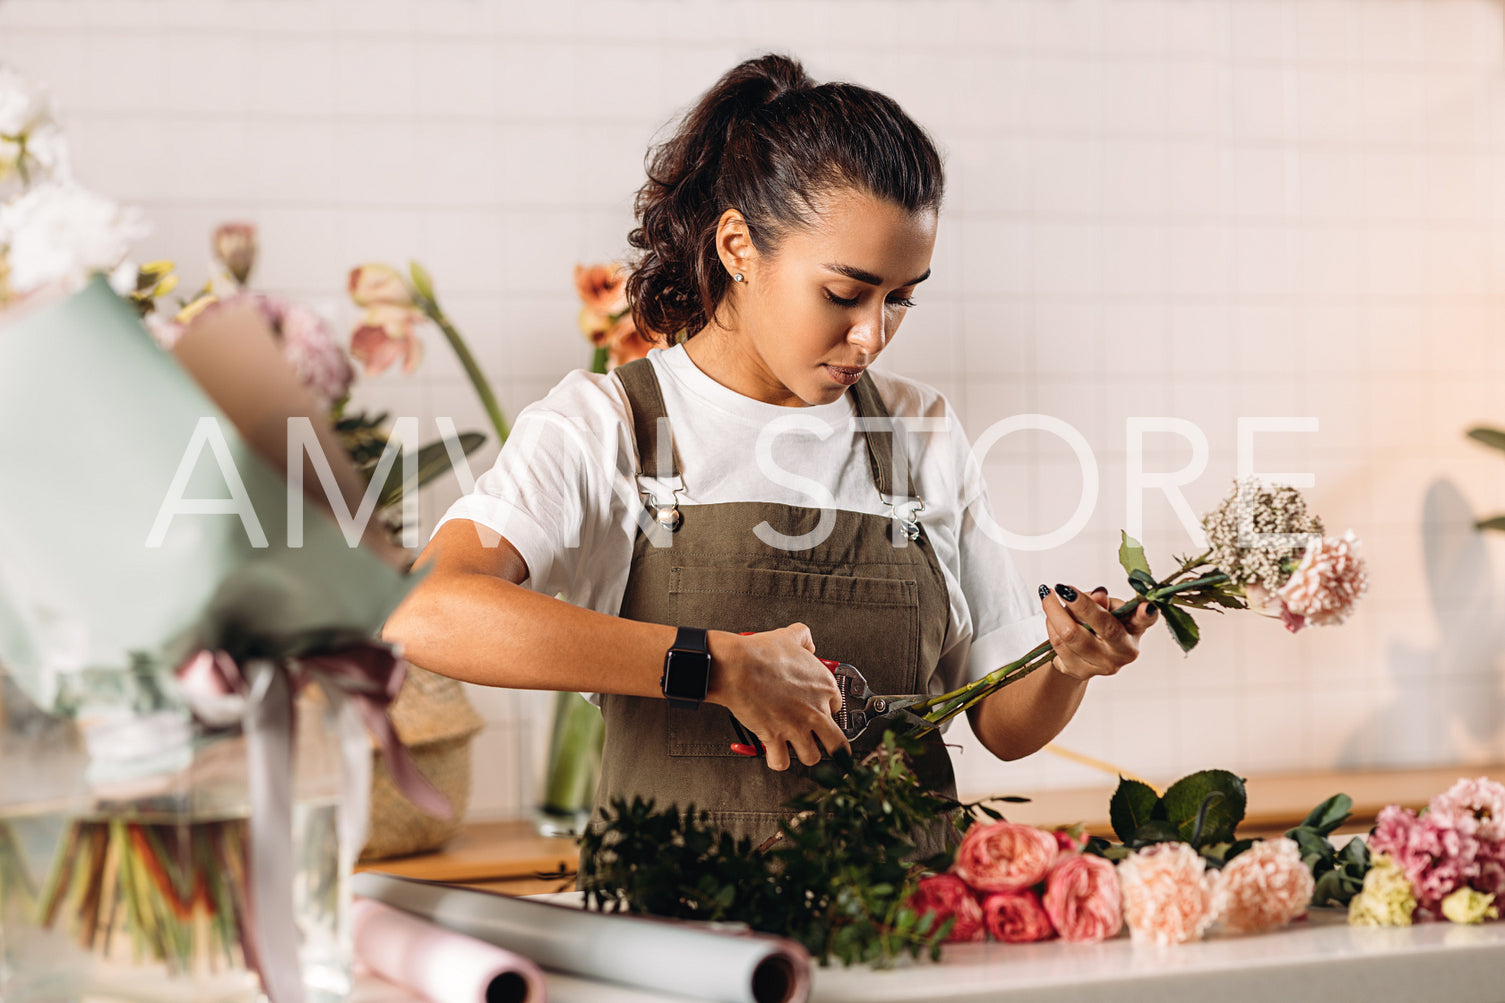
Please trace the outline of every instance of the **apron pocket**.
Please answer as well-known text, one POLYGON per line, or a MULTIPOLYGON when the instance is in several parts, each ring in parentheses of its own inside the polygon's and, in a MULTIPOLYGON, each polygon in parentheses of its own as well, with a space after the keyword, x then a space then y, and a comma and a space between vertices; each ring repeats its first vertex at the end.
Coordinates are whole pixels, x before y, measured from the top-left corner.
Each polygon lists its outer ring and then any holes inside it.
MULTIPOLYGON (((919 586, 914 579, 866 577, 726 566, 675 567, 670 570, 669 603, 672 624, 733 632, 758 632, 803 622, 811 629, 817 656, 854 664, 877 694, 904 694, 919 690, 919 586)), ((696 711, 667 709, 667 750, 670 756, 735 756, 729 745, 738 739, 725 708, 706 704, 696 711)))

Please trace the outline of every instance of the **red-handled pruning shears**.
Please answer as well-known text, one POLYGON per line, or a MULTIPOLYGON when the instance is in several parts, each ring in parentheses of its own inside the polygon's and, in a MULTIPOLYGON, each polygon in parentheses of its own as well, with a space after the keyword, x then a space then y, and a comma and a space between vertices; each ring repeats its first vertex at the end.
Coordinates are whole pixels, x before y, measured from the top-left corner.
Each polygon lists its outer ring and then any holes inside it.
MULTIPOLYGON (((909 709, 925 700, 926 696, 913 694, 896 696, 874 694, 860 671, 850 664, 829 659, 819 659, 833 674, 842 698, 841 708, 834 716, 838 727, 850 743, 875 724, 902 721, 912 727, 931 727, 930 723, 909 709)), ((764 753, 764 745, 731 714, 731 719, 739 740, 729 746, 734 753, 748 757, 759 756, 764 753)))

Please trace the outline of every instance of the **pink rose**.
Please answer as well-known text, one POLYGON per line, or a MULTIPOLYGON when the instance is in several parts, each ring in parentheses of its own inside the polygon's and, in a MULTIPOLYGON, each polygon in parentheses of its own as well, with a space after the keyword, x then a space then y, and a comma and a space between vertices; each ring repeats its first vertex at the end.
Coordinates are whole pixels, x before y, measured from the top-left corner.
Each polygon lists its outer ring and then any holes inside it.
POLYGON ((1052 833, 1057 842, 1058 850, 1063 854, 1082 852, 1090 839, 1079 824, 1068 828, 1059 828, 1052 833))
POLYGON ((1081 942, 1101 941, 1117 934, 1122 925, 1122 900, 1118 876, 1112 863, 1100 857, 1088 855, 1063 857, 1047 875, 1043 906, 1053 926, 1065 940, 1081 942))
POLYGON ((1059 853, 1056 837, 1051 833, 1031 826, 1002 821, 974 825, 966 832, 951 871, 978 892, 1010 892, 1026 889, 1042 881, 1059 853))
POLYGON ((959 879, 951 874, 927 876, 921 879, 917 889, 907 904, 921 917, 930 914, 936 916, 932 930, 948 919, 955 918, 955 923, 947 937, 947 942, 961 942, 983 940, 985 932, 982 910, 971 890, 959 879))
POLYGON ((1023 943, 1051 939, 1056 933, 1038 896, 1032 889, 1018 892, 993 893, 985 897, 982 903, 982 911, 987 931, 997 940, 1009 943, 1023 943))

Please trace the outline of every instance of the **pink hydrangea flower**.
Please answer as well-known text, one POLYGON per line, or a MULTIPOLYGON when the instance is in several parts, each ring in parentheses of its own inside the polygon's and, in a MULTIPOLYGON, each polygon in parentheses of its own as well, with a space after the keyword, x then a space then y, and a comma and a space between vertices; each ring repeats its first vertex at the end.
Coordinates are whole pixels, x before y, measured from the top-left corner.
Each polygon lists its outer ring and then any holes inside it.
POLYGON ((1101 941, 1118 933, 1122 926, 1122 894, 1114 866, 1104 858, 1088 855, 1072 855, 1061 858, 1047 876, 1043 905, 1052 924, 1064 940, 1079 942, 1101 941))
POLYGON ((1031 887, 1043 880, 1058 854, 1058 843, 1055 834, 1032 826, 1004 821, 973 825, 963 838, 951 870, 977 892, 1011 892, 1031 887))
POLYGON ((932 913, 935 917, 933 929, 954 916, 956 921, 947 937, 947 942, 965 942, 985 939, 986 931, 982 909, 974 894, 961 879, 949 874, 921 877, 916 891, 909 901, 909 906, 921 917, 932 913))
POLYGON ((1117 867, 1122 893, 1125 919, 1135 940, 1167 945, 1200 939, 1221 909, 1221 888, 1217 872, 1207 870, 1203 858, 1187 843, 1171 842, 1156 844, 1138 851, 1118 863, 1117 867))
POLYGON ((1431 799, 1428 813, 1440 823, 1467 835, 1494 842, 1505 840, 1505 786, 1484 776, 1473 779, 1460 779, 1445 792, 1431 799))
POLYGON ((1302 859, 1300 849, 1292 839, 1282 837, 1258 842, 1226 864, 1221 873, 1224 899, 1221 920, 1227 931, 1238 933, 1254 933, 1283 926, 1306 912, 1314 889, 1313 875, 1302 859))
POLYGON ((1308 623, 1321 626, 1342 624, 1352 612, 1357 602, 1367 591, 1368 581, 1367 564, 1358 552, 1358 539, 1349 531, 1341 537, 1316 538, 1310 542, 1297 568, 1276 594, 1287 611, 1308 623))

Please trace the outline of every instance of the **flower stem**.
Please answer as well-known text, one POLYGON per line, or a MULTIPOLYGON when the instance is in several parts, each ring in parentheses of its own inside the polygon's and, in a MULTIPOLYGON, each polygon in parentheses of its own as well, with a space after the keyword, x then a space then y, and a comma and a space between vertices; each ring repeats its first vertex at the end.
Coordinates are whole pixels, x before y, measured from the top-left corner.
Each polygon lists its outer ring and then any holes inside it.
POLYGON ((434 299, 420 295, 418 299, 425 314, 443 333, 462 365, 486 411, 498 438, 498 445, 505 443, 509 434, 509 426, 491 386, 459 332, 448 319, 434 299))

